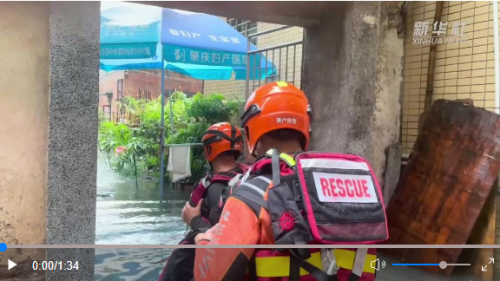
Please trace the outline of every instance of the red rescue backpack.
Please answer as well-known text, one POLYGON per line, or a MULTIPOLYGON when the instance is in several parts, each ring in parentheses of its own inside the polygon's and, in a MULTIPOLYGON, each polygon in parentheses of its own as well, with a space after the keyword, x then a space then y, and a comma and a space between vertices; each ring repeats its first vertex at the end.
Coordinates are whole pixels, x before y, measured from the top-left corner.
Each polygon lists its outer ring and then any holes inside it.
MULTIPOLYGON (((259 216, 261 207, 267 210, 270 215, 275 244, 279 245, 306 244, 374 244, 388 239, 387 222, 381 189, 375 175, 368 162, 360 157, 353 155, 318 152, 299 152, 292 157, 271 149, 266 155, 257 161, 241 180, 241 184, 231 194, 244 202, 259 216), (263 199, 267 191, 267 200, 263 199), (264 176, 272 174, 271 178, 264 176)), ((315 270, 305 262, 310 256, 307 251, 290 251, 290 260, 295 262, 294 267, 304 268, 319 280, 336 280, 319 269, 315 270)), ((371 280, 372 273, 361 279, 361 272, 351 272, 350 280, 371 280)), ((360 263, 365 261, 366 252, 359 256, 360 263)))

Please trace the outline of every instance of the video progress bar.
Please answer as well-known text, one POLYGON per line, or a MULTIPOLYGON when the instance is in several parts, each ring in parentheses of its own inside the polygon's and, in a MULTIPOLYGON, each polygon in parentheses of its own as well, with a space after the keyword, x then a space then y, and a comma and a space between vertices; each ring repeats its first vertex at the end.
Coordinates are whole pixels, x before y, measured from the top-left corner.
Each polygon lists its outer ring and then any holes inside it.
POLYGON ((444 269, 449 266, 471 266, 471 264, 469 263, 447 263, 443 261, 440 263, 395 263, 391 265, 394 266, 437 266, 441 268, 442 269, 444 269))
MULTIPOLYGON (((61 245, 50 245, 47 244, 43 245, 8 245, 8 248, 53 248, 57 249, 70 248, 116 248, 166 248, 174 249, 179 248, 263 248, 261 249, 267 248, 272 249, 276 248, 276 245, 136 245, 101 245, 67 245, 69 244, 61 245)), ((387 249, 446 249, 450 248, 461 249, 493 249, 500 248, 500 245, 368 245, 335 245, 333 248, 332 245, 280 245, 281 248, 324 248, 328 249, 335 248, 350 248, 387 249)))

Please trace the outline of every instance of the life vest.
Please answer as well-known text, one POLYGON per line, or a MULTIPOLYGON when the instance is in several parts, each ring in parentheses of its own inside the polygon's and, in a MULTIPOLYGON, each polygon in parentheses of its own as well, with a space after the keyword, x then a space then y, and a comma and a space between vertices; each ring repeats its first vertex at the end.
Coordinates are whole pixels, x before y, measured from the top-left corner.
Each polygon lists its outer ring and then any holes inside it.
MULTIPOLYGON (((237 163, 238 167, 242 172, 243 174, 234 171, 218 172, 220 173, 211 174, 201 180, 200 181, 191 194, 189 202, 190 202, 190 205, 194 207, 198 205, 199 201, 205 197, 207 190, 209 186, 215 183, 221 183, 226 186, 230 186, 230 181, 239 181, 242 175, 246 173, 250 168, 250 166, 246 164, 242 163, 237 163)), ((226 200, 230 193, 230 188, 227 189, 227 194, 222 195, 227 198, 221 198, 226 200)), ((225 201, 224 201, 219 203, 220 207, 224 206, 225 201)))
MULTIPOLYGON (((387 220, 381 191, 373 171, 367 161, 359 156, 316 152, 300 152, 293 157, 271 149, 266 155, 257 161, 241 180, 241 184, 234 189, 233 196, 247 203, 257 216, 263 207, 270 216, 275 244, 295 245, 306 244, 371 244, 388 240, 387 220), (271 179, 264 177, 271 171, 271 179), (261 196, 256 196, 256 189, 261 196), (254 179, 250 184, 248 179, 254 179)), ((329 280, 350 281, 361 280, 365 281, 374 280, 374 270, 364 267, 377 258, 374 248, 368 254, 365 249, 335 249, 334 259, 340 270, 326 273, 325 267, 313 262, 317 254, 307 249, 283 250, 287 259, 278 261, 289 270, 288 274, 285 270, 279 270, 281 276, 290 278, 287 280, 329 280), (303 275, 303 269, 307 270, 311 275, 303 275)), ((273 261, 269 257, 259 263, 258 260, 261 252, 266 250, 257 250, 249 270, 249 280, 268 280, 272 277, 268 271, 260 268, 265 263, 273 261)), ((269 268, 278 269, 277 265, 269 268)))
MULTIPOLYGON (((173 251, 166 264, 158 281, 190 281, 193 277, 195 254, 195 249, 184 248, 180 249, 176 249, 173 251)), ((227 171, 210 175, 201 180, 191 194, 190 201, 190 205, 194 207, 197 206, 200 200, 205 198, 209 186, 215 183, 220 183, 227 187, 222 192, 219 203, 219 208, 222 210, 227 199, 231 193, 230 184, 233 185, 232 181, 236 182, 240 180, 243 174, 238 171, 227 171)), ((202 230, 191 230, 178 245, 195 244, 194 239, 202 230)), ((244 174, 251 168, 246 164, 242 163, 238 163, 238 167, 244 174)), ((204 211, 205 205, 202 205, 202 219, 210 220, 207 216, 203 216, 203 214, 208 214, 208 211, 204 211)))

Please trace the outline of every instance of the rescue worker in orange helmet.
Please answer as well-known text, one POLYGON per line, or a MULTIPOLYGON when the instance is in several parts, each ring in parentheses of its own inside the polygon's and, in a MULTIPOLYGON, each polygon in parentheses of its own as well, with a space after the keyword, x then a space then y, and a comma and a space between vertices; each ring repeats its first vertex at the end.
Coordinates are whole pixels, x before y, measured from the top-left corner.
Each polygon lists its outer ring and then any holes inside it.
POLYGON ((243 139, 241 131, 239 128, 227 122, 222 122, 210 126, 202 137, 202 141, 204 148, 204 155, 210 166, 212 171, 210 175, 200 181, 200 183, 194 190, 189 201, 183 210, 183 219, 186 223, 190 224, 193 229, 209 228, 217 223, 219 220, 223 204, 220 200, 229 195, 227 188, 230 180, 247 171, 250 167, 243 163, 238 163, 237 160, 241 155, 243 147, 243 139), (193 215, 192 211, 193 207, 199 204, 203 198, 207 198, 201 203, 203 212, 193 215), (204 215, 205 221, 201 215, 204 215))
MULTIPOLYGON (((308 152, 310 125, 310 107, 304 93, 294 86, 284 82, 273 82, 258 88, 247 100, 242 120, 249 151, 258 158, 253 166, 245 175, 238 186, 233 186, 232 193, 224 207, 219 223, 206 232, 195 237, 197 245, 238 245, 271 244, 291 245, 320 244, 371 244, 388 239, 385 211, 379 185, 369 164, 362 158, 354 155, 308 152)), ((370 249, 330 249, 326 250, 298 249, 269 250, 263 249, 210 249, 198 248, 196 252, 194 275, 195 281, 258 280, 266 281, 289 280, 310 280, 369 281, 375 279, 375 270, 369 265, 376 260, 376 253, 370 249)))
MULTIPOLYGON (((192 192, 191 197, 182 210, 182 219, 190 226, 191 230, 179 244, 194 244, 194 238, 197 234, 202 233, 209 229, 219 221, 220 215, 223 207, 229 195, 229 183, 234 179, 240 179, 243 174, 248 170, 249 166, 243 163, 238 163, 237 160, 240 156, 243 148, 243 137, 239 128, 227 122, 222 122, 210 126, 203 135, 202 140, 204 148, 204 155, 211 168, 211 173, 206 177, 202 179, 192 192)), ((159 281, 176 281, 191 280, 193 277, 192 273, 194 264, 194 259, 195 253, 194 249, 176 249, 170 257, 160 277, 159 281)))

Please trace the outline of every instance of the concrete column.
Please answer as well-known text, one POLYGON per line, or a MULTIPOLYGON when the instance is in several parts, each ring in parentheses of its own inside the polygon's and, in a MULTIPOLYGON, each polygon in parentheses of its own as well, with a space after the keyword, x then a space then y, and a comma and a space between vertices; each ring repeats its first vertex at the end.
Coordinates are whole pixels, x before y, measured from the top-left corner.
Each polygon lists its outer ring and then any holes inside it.
POLYGON ((384 151, 388 146, 399 141, 400 127, 401 92, 404 39, 398 37, 398 31, 404 31, 400 8, 403 2, 344 2, 333 9, 323 11, 321 25, 306 29, 304 52, 302 84, 305 92, 308 96, 313 110, 312 135, 311 149, 347 153, 354 153, 365 157, 371 164, 382 183, 386 157, 384 151))
MULTIPOLYGON (((100 2, 50 2, 50 80, 51 84, 48 147, 47 223, 47 244, 95 244, 96 189, 98 112, 100 6, 100 2)), ((93 280, 94 251, 82 250, 72 251, 48 251, 48 260, 74 260, 73 254, 78 253, 80 270, 76 272, 47 272, 48 280, 93 280)))

